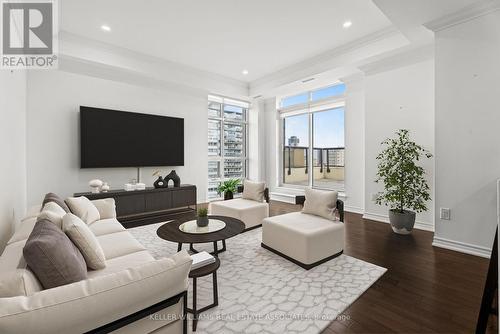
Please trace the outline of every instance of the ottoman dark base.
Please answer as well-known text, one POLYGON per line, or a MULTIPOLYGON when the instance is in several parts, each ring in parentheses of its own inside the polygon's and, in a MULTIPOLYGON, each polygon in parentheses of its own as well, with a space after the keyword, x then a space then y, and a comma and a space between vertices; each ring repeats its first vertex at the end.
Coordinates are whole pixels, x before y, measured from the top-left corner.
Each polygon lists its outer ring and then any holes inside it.
POLYGON ((301 267, 307 270, 309 270, 319 265, 337 257, 343 254, 343 250, 335 254, 310 264, 306 264, 301 262, 286 255, 268 246, 263 243, 261 243, 261 247, 262 247, 272 252, 301 267))

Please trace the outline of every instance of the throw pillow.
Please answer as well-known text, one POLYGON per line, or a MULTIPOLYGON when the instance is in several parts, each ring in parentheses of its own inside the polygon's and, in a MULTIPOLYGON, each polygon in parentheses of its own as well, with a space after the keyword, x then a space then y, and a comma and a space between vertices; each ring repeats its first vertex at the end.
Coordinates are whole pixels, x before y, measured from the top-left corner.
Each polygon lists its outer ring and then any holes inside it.
POLYGON ((48 220, 38 220, 23 249, 23 256, 28 265, 45 289, 51 288, 76 282, 83 280, 87 278, 87 267, 84 259, 81 253, 78 249, 64 233, 64 232, 48 220))
POLYGON ((63 230, 77 247, 82 254, 87 264, 87 267, 94 270, 102 269, 106 267, 104 253, 96 237, 85 223, 78 217, 68 212, 63 219, 63 230))
POLYGON ((244 184, 243 185, 244 187, 242 197, 243 199, 247 199, 262 202, 264 199, 265 183, 263 182, 255 182, 247 180, 244 180, 244 184))
POLYGON ((63 217, 66 213, 57 203, 53 202, 47 202, 38 216, 37 219, 38 220, 44 219, 49 221, 53 223, 60 228, 62 228, 62 219, 63 217))
POLYGON ((65 201, 56 194, 54 193, 47 193, 44 198, 43 202, 42 203, 42 208, 49 202, 53 202, 60 206, 66 213, 69 213, 70 211, 69 207, 66 205, 65 201))
POLYGON ((87 224, 90 224, 100 219, 100 215, 98 210, 94 204, 86 197, 82 196, 83 197, 70 197, 66 199, 66 203, 67 203, 72 213, 79 217, 81 219, 87 224))
MULTIPOLYGON (((15 270, 11 270, 4 272, 0 272, 0 298, 12 297, 21 296, 29 296, 35 293, 44 290, 40 283, 37 279, 32 271, 27 268, 17 268, 15 270)), ((24 262, 24 267, 27 265, 24 262)))
POLYGON ((302 212, 304 213, 311 214, 323 217, 330 220, 336 220, 336 203, 338 195, 337 191, 327 191, 312 189, 305 189, 305 201, 304 206, 302 212))
POLYGON ((105 219, 116 218, 116 208, 115 199, 113 198, 106 198, 104 199, 94 200, 90 202, 95 205, 98 210, 100 217, 100 219, 105 219))

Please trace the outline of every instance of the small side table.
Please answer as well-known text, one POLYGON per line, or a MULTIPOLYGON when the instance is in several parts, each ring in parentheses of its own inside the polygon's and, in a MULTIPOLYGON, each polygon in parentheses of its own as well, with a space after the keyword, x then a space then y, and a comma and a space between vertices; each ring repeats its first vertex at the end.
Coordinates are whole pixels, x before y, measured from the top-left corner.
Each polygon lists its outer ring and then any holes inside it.
POLYGON ((200 268, 190 271, 189 276, 191 278, 193 278, 193 294, 192 309, 188 308, 187 309, 188 312, 193 314, 193 323, 192 328, 193 332, 196 331, 197 324, 198 320, 198 315, 202 312, 214 307, 218 306, 218 294, 217 279, 217 275, 216 271, 220 266, 220 261, 218 257, 215 257, 215 262, 200 268), (213 303, 200 309, 197 309, 197 278, 209 275, 211 274, 213 275, 213 303))

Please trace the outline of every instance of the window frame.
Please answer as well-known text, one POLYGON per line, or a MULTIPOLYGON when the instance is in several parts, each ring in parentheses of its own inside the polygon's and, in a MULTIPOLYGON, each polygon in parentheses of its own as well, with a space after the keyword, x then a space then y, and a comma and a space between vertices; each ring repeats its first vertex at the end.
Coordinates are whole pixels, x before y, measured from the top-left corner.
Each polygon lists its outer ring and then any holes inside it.
MULTIPOLYGON (((207 200, 209 201, 218 200, 222 198, 220 195, 210 196, 209 190, 211 181, 219 183, 231 178, 225 178, 225 161, 242 161, 243 165, 243 171, 241 179, 247 178, 248 172, 248 122, 251 105, 249 102, 221 96, 209 95, 208 97, 207 112, 207 124, 212 121, 220 123, 220 155, 208 155, 207 172, 207 200), (225 156, 225 124, 237 125, 241 125, 243 133, 242 143, 243 157, 235 157, 225 156), (224 109, 226 105, 236 107, 241 107, 244 112, 243 120, 237 120, 225 117, 224 109), (218 162, 219 164, 219 174, 217 178, 211 178, 208 174, 208 164, 213 161, 218 162), (218 117, 210 116, 208 105, 211 102, 215 102, 220 104, 220 112, 218 117)), ((207 144, 207 155, 208 153, 208 142, 207 144)))
MULTIPOLYGON (((312 92, 318 90, 342 84, 338 82, 334 84, 308 91, 309 98, 307 103, 277 109, 279 120, 279 134, 278 138, 279 150, 279 161, 278 178, 280 187, 295 189, 302 189, 309 188, 327 190, 334 190, 340 192, 345 192, 345 177, 343 187, 326 188, 314 185, 314 128, 313 115, 317 112, 322 112, 338 108, 344 108, 344 116, 346 111, 346 93, 314 101, 312 101, 312 92), (285 142, 285 118, 287 117, 302 114, 308 114, 308 149, 309 153, 307 157, 307 165, 311 171, 308 174, 308 180, 307 185, 302 185, 287 183, 285 181, 285 156, 284 152, 285 142)), ((346 147, 345 146, 346 129, 344 124, 344 156, 346 147)), ((280 99, 279 105, 281 106, 283 99, 288 97, 284 97, 280 99)), ((344 161, 344 174, 346 169, 345 159, 344 161)), ((301 95, 299 93, 291 96, 301 95)))

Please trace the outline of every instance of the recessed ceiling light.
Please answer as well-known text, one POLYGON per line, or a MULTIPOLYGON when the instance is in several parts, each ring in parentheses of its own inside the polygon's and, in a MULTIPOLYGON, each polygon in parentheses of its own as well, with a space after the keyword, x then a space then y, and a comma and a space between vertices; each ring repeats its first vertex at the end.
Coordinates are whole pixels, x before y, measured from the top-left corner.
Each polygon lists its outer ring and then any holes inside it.
POLYGON ((102 30, 107 32, 111 31, 111 28, 107 25, 102 25, 101 28, 102 30))
POLYGON ((249 71, 245 69, 242 71, 243 76, 244 75, 248 75, 249 71))
POLYGON ((348 21, 350 20, 346 21, 343 23, 343 28, 347 29, 348 28, 352 26, 352 21, 348 21))

